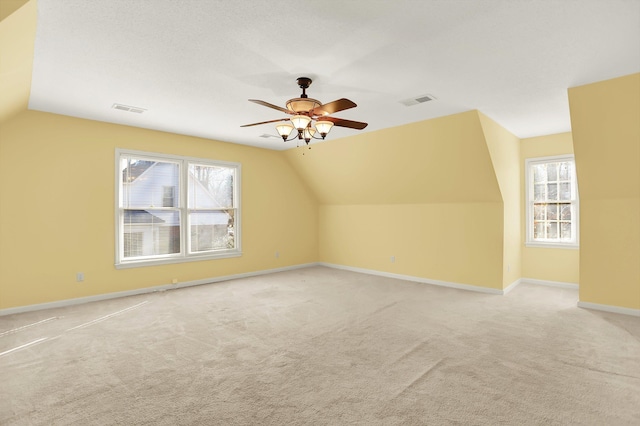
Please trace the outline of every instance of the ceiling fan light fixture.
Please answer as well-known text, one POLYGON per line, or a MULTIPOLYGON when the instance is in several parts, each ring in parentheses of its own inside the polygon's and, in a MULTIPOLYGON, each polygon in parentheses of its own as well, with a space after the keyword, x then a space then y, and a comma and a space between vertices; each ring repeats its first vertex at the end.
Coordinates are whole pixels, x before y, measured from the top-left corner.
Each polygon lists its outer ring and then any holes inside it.
POLYGON ((318 132, 322 137, 322 139, 324 139, 331 129, 333 127, 334 123, 330 121, 322 120, 320 120, 315 123, 315 127, 318 132))
POLYGON ((311 98, 294 98, 287 101, 286 106, 287 109, 295 113, 308 112, 322 105, 319 101, 311 98))
POLYGON ((311 117, 304 115, 296 115, 290 118, 291 122, 296 129, 300 132, 304 131, 307 127, 311 121, 311 117))
POLYGON ((310 126, 306 127, 303 132, 303 137, 306 143, 308 144, 313 137, 317 130, 310 126))
POLYGON ((275 126, 280 137, 286 142, 294 139, 303 140, 308 144, 313 139, 324 140, 326 136, 334 126, 361 130, 367 127, 367 123, 327 116, 334 113, 352 108, 357 106, 353 101, 343 98, 324 104, 317 100, 309 98, 306 94, 306 90, 312 82, 311 78, 301 77, 296 80, 303 93, 297 98, 293 98, 286 102, 286 108, 281 107, 261 100, 249 99, 249 101, 288 114, 290 117, 243 125, 240 127, 248 127, 270 123, 280 123, 275 126))
POLYGON ((280 136, 286 141, 286 140, 294 129, 293 125, 288 122, 280 124, 278 126, 277 124, 276 128, 280 136))

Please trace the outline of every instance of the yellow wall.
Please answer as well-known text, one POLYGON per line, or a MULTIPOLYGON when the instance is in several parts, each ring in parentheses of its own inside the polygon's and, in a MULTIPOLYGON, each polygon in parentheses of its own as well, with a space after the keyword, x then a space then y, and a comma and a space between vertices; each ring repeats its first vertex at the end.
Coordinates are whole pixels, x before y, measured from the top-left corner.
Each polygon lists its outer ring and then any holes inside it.
POLYGON ((503 254, 503 287, 505 288, 521 278, 521 237, 520 233, 522 204, 521 193, 520 140, 484 114, 478 113, 502 196, 504 209, 503 254))
POLYGON ((524 248, 523 158, 571 153, 571 133, 523 140, 518 154, 517 139, 482 113, 473 111, 317 144, 304 157, 298 149, 283 153, 164 133, 27 111, 37 16, 37 0, 4 0, 0 12, 0 309, 165 284, 173 278, 188 281, 318 261, 500 289, 520 277, 580 283, 581 301, 640 309, 640 74, 570 89, 569 95, 581 204, 581 250, 524 248), (121 270, 114 269, 114 151, 116 147, 241 162, 243 166, 243 257, 121 270), (75 282, 75 272, 85 272, 86 282, 75 282))
POLYGON ((353 205, 444 203, 467 202, 502 202, 501 196, 477 111, 469 112, 438 118, 335 140, 329 140, 316 144, 303 156, 300 148, 286 151, 287 157, 314 192, 321 204, 353 205))
POLYGON ((431 204, 365 205, 324 205, 320 207, 320 260, 323 262, 423 278, 498 289, 502 289, 502 203, 435 203, 431 204), (395 256, 395 262, 391 263, 391 256, 395 256))
POLYGON ((30 90, 37 17, 37 2, 32 0, 18 9, 25 1, 14 1, 4 4, 0 11, 0 123, 27 109, 30 90))
MULTIPOLYGON (((522 278, 578 284, 579 280, 579 265, 580 253, 579 249, 544 248, 536 247, 524 247, 526 230, 525 191, 525 175, 526 171, 524 165, 525 159, 559 155, 573 154, 573 142, 571 132, 530 138, 521 140, 521 155, 520 162, 522 170, 521 176, 522 184, 521 196, 522 214, 521 240, 523 245, 522 254, 522 278)), ((579 182, 579 192, 581 187, 579 182)))
POLYGON ((424 278, 499 289, 503 288, 502 264, 503 252, 503 203, 480 121, 476 110, 450 116, 317 144, 304 157, 297 148, 284 153, 321 202, 319 221, 320 260, 324 262, 424 278))
POLYGON ((182 282, 314 262, 318 260, 318 204, 280 152, 38 112, 26 111, 0 126, 0 309, 168 284, 175 278, 182 282), (242 163, 242 257, 116 270, 114 264, 115 203, 115 147, 237 162, 242 163), (76 272, 85 272, 85 282, 75 282, 76 272))
POLYGON ((569 89, 569 97, 573 138, 579 186, 581 215, 580 220, 581 233, 580 268, 580 300, 584 302, 640 309, 640 73, 569 89))

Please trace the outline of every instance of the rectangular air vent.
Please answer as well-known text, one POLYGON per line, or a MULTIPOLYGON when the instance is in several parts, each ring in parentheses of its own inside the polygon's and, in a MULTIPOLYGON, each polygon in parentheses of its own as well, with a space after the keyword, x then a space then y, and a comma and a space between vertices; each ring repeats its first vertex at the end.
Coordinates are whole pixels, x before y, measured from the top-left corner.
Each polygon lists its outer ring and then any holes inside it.
POLYGON ((124 111, 136 113, 140 114, 146 111, 146 109, 138 107, 129 106, 121 104, 114 103, 112 106, 113 109, 116 109, 124 111))
POLYGON ((422 95, 412 98, 401 101, 399 102, 406 106, 411 106, 435 100, 437 99, 436 97, 430 94, 424 94, 426 95, 422 95))
POLYGON ((275 135, 269 134, 263 134, 258 137, 265 138, 272 138, 281 139, 280 137, 275 135))

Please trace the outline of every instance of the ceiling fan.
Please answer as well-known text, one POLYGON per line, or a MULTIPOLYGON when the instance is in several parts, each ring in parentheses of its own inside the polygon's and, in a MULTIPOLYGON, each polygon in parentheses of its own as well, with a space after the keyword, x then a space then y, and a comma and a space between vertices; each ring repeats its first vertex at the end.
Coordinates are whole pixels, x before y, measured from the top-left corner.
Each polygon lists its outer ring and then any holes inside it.
POLYGON ((334 125, 338 126, 360 130, 364 129, 368 123, 342 119, 330 116, 330 114, 358 106, 345 97, 323 105, 320 101, 308 97, 305 90, 311 85, 312 81, 309 77, 301 77, 297 79, 298 86, 302 89, 301 97, 288 100, 285 108, 263 101, 249 98, 249 101, 277 110, 292 116, 290 117, 243 125, 242 128, 270 123, 282 122, 276 125, 276 129, 285 142, 297 138, 309 144, 311 139, 324 139, 334 125))

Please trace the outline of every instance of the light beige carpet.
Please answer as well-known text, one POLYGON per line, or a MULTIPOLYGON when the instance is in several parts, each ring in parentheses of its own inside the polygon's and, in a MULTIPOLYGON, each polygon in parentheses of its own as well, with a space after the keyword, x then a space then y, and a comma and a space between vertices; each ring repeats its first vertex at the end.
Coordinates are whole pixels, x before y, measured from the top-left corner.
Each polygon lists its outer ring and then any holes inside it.
POLYGON ((640 425, 640 319, 576 308, 577 291, 522 284, 506 296, 487 295, 319 267, 52 310, 0 317, 0 425, 298 425, 501 425, 640 425))

